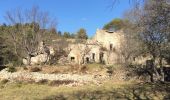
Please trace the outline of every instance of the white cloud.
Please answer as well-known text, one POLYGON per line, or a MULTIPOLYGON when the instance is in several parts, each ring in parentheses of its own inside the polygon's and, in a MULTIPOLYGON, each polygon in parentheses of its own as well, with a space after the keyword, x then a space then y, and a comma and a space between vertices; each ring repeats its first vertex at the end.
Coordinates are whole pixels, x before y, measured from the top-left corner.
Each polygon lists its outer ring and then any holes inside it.
POLYGON ((81 18, 82 21, 87 21, 87 18, 83 17, 85 18, 81 18))

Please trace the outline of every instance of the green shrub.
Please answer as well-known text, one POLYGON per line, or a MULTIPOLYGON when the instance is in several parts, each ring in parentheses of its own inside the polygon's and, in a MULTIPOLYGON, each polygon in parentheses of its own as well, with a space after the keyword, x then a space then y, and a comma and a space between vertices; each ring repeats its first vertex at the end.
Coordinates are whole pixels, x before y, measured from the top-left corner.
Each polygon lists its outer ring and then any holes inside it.
POLYGON ((15 72, 16 72, 16 68, 11 66, 7 68, 9 69, 7 71, 12 73, 15 72))

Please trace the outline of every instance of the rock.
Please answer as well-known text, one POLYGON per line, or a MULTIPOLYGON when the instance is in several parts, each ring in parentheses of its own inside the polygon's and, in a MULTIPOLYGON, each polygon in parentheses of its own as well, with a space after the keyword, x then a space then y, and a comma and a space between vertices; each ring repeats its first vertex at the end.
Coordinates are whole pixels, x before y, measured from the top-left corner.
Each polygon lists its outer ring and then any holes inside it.
MULTIPOLYGON (((33 65, 44 63, 48 62, 49 61, 51 56, 54 56, 55 52, 53 47, 49 46, 46 46, 42 40, 39 44, 38 49, 38 51, 34 52, 33 56, 34 55, 35 56, 31 57, 30 64, 33 65)), ((28 64, 28 59, 23 59, 23 64, 28 65, 29 63, 28 64)))

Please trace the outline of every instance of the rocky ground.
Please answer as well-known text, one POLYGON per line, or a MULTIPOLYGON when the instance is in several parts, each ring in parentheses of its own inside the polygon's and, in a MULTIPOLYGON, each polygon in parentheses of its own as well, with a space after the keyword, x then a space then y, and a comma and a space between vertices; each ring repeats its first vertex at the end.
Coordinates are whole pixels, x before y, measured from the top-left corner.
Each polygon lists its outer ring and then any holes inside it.
POLYGON ((80 100, 84 99, 91 100, 145 100, 143 99, 152 100, 169 100, 170 96, 169 94, 170 92, 170 87, 169 83, 146 83, 134 81, 128 81, 126 71, 120 68, 114 69, 112 76, 108 76, 110 75, 106 73, 104 74, 98 72, 100 71, 95 71, 94 70, 92 74, 86 73, 82 74, 76 73, 77 74, 66 73, 68 74, 60 73, 54 73, 56 74, 48 73, 43 73, 42 71, 38 72, 30 72, 27 70, 19 70, 16 72, 11 73, 7 68, 0 71, 0 100, 80 100))
POLYGON ((0 78, 1 80, 6 79, 12 81, 32 81, 32 80, 36 82, 43 81, 41 80, 56 81, 72 81, 72 84, 70 85, 80 85, 88 83, 100 84, 100 81, 103 80, 109 79, 109 76, 99 75, 90 75, 86 74, 82 75, 76 74, 46 74, 38 72, 32 72, 22 71, 14 72, 12 73, 7 71, 7 68, 0 71, 0 78))

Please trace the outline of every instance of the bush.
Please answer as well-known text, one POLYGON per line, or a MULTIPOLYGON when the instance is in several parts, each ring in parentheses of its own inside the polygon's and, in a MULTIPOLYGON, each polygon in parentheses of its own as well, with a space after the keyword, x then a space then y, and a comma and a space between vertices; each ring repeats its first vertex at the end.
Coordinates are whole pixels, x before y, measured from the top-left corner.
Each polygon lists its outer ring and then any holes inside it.
POLYGON ((23 68, 24 70, 28 70, 28 68, 24 66, 23 68))
POLYGON ((37 67, 30 67, 28 68, 29 72, 37 72, 41 71, 41 68, 37 67))
POLYGON ((47 79, 44 79, 40 80, 36 83, 41 84, 47 84, 48 82, 48 80, 47 79))
POLYGON ((113 74, 114 67, 112 66, 108 66, 107 69, 107 73, 109 74, 113 74))
POLYGON ((80 72, 82 73, 86 73, 87 70, 88 72, 88 69, 86 65, 82 65, 80 68, 80 72))
POLYGON ((2 84, 5 84, 10 81, 8 79, 4 79, 2 80, 1 81, 2 84))
POLYGON ((9 66, 7 71, 12 73, 15 72, 16 72, 16 68, 11 66, 10 68, 9 66))
POLYGON ((57 86, 65 84, 65 85, 70 84, 75 82, 77 81, 67 80, 52 80, 54 81, 50 81, 49 84, 51 86, 57 86))

